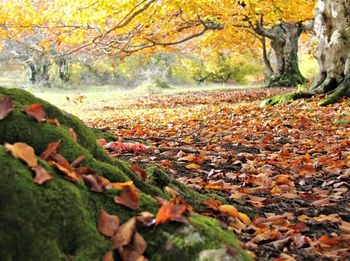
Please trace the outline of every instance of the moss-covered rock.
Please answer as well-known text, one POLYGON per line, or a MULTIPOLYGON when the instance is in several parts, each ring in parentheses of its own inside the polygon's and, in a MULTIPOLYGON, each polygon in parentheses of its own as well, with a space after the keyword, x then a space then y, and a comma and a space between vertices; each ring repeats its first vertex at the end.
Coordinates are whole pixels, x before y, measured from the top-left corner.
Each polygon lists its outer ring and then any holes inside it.
MULTIPOLYGON (((70 162, 84 154, 85 160, 80 164, 91 169, 98 175, 104 176, 112 182, 132 180, 140 191, 140 211, 148 211, 155 214, 159 208, 153 196, 167 197, 163 190, 164 185, 176 184, 159 175, 154 176, 154 185, 138 180, 129 169, 126 163, 110 158, 97 143, 95 133, 84 125, 79 119, 22 90, 0 88, 0 97, 9 96, 16 107, 4 120, 0 121, 0 235, 0 252, 1 260, 100 260, 104 253, 112 248, 110 241, 101 235, 96 228, 96 221, 100 209, 104 209, 111 214, 118 215, 123 222, 136 215, 139 211, 133 211, 125 207, 114 203, 113 198, 118 192, 111 191, 102 193, 93 193, 81 182, 72 183, 64 180, 62 176, 44 162, 40 161, 41 165, 48 169, 55 179, 40 186, 33 182, 31 170, 22 162, 6 152, 3 146, 5 142, 11 143, 20 142, 26 143, 35 149, 36 155, 40 155, 46 148, 49 143, 61 140, 60 153, 70 162), (57 119, 62 125, 58 126, 45 123, 38 123, 31 117, 22 112, 25 108, 34 103, 41 103, 48 117, 57 119), (71 127, 76 133, 78 138, 76 142, 70 132, 71 127)), ((249 260, 248 256, 238 245, 234 235, 230 232, 222 230, 215 220, 197 215, 190 217, 190 225, 169 222, 156 227, 146 228, 139 227, 138 230, 149 244, 145 254, 150 260, 197 260, 203 251, 223 248, 228 245, 234 246, 237 250, 237 260, 249 260)), ((188 194, 187 199, 191 202, 192 195, 188 194)))

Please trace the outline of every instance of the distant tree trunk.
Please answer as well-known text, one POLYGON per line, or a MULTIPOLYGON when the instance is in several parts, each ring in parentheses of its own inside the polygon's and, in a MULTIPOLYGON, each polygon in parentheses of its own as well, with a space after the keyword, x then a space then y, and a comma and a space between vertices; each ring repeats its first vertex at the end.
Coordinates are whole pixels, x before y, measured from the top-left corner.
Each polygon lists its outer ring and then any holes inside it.
MULTIPOLYGON (((275 54, 277 65, 275 70, 268 81, 268 86, 296 86, 299 84, 303 84, 307 81, 300 72, 298 61, 298 41, 301 34, 305 28, 302 23, 288 22, 290 23, 283 22, 269 29, 263 27, 263 23, 262 21, 253 28, 255 32, 263 37, 264 40, 265 36, 271 40, 271 46, 275 54)), ((266 50, 264 53, 264 61, 268 71, 273 70, 270 63, 267 62, 266 50)), ((263 50, 267 48, 263 46, 263 50)))
POLYGON ((64 82, 68 82, 70 78, 70 75, 68 61, 66 59, 62 58, 58 60, 57 63, 59 71, 59 78, 64 82))
POLYGON ((342 97, 345 96, 350 97, 350 0, 318 0, 318 7, 315 22, 315 29, 319 42, 317 51, 317 55, 319 67, 319 74, 314 84, 311 89, 311 93, 316 94, 327 94, 328 98, 324 101, 322 105, 325 105, 336 102, 342 97))
POLYGON ((51 65, 51 64, 48 58, 41 54, 40 55, 32 57, 32 58, 27 60, 26 62, 30 70, 29 75, 29 79, 32 83, 33 84, 40 86, 44 86, 46 87, 50 86, 49 79, 49 69, 51 65))

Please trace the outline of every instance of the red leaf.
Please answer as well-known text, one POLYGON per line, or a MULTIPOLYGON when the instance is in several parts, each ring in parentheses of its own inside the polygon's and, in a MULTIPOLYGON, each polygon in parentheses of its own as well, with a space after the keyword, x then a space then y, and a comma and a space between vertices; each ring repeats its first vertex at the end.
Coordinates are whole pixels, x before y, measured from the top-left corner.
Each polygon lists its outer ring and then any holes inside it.
POLYGON ((32 104, 32 105, 28 107, 25 111, 26 114, 31 116, 36 119, 36 121, 40 123, 40 122, 45 121, 46 115, 42 108, 44 106, 41 104, 32 104))
POLYGON ((128 245, 131 241, 136 228, 136 218, 134 217, 128 221, 120 226, 116 231, 113 237, 112 238, 112 242, 115 249, 117 249, 123 246, 128 245))
POLYGON ((10 112, 12 112, 14 110, 14 106, 11 101, 9 97, 7 96, 0 100, 0 120, 2 120, 8 116, 10 112))
POLYGON ((113 215, 109 215, 106 211, 102 210, 101 209, 98 219, 98 229, 100 233, 108 237, 112 237, 118 229, 120 221, 118 216, 113 215))
POLYGON ((30 146, 24 143, 20 143, 20 142, 12 145, 7 143, 4 145, 7 151, 10 151, 13 156, 22 160, 26 163, 29 167, 34 168, 38 165, 37 159, 34 152, 34 149, 30 146))
POLYGON ((52 155, 56 154, 60 146, 61 142, 62 141, 57 141, 59 142, 54 142, 49 144, 46 150, 42 153, 40 157, 42 160, 46 160, 52 156, 52 155))
POLYGON ((34 182, 40 185, 49 181, 53 179, 54 179, 54 177, 50 175, 46 169, 39 165, 35 167, 34 166, 33 170, 35 173, 35 175, 34 182))
POLYGON ((115 202, 119 204, 123 205, 131 209, 136 210, 139 208, 139 194, 136 190, 135 186, 133 185, 129 186, 126 186, 122 188, 122 191, 120 196, 116 196, 114 199, 115 202))
POLYGON ((98 139, 97 142, 102 146, 106 145, 107 143, 105 139, 98 139))
POLYGON ((53 167, 60 171, 63 175, 64 173, 64 178, 70 181, 78 181, 79 179, 75 171, 70 168, 69 163, 68 166, 65 164, 60 164, 59 162, 51 161, 48 163, 53 167))

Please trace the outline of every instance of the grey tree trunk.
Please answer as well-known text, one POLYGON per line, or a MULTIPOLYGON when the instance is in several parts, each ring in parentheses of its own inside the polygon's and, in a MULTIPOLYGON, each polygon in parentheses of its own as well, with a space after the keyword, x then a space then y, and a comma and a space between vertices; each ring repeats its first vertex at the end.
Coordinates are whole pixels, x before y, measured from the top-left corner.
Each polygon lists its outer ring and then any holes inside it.
POLYGON ((49 75, 49 71, 51 64, 48 58, 41 54, 32 57, 26 61, 27 64, 30 70, 29 75, 29 79, 32 83, 33 84, 40 86, 46 87, 50 86, 49 79, 50 79, 49 75))
POLYGON ((318 7, 315 20, 315 29, 319 41, 317 53, 319 68, 319 74, 316 81, 311 89, 311 93, 316 94, 328 94, 327 98, 321 105, 325 105, 336 102, 342 97, 345 96, 350 97, 350 0, 318 0, 318 7))
MULTIPOLYGON (((268 82, 268 86, 296 86, 299 84, 303 84, 307 81, 300 72, 298 61, 298 41, 301 34, 305 29, 302 23, 297 23, 289 22, 291 23, 282 22, 278 25, 269 29, 263 27, 261 22, 253 30, 258 34, 271 40, 271 46, 275 54, 277 65, 273 73, 268 82)), ((264 52, 264 60, 268 70, 271 71, 271 65, 265 61, 266 57, 264 52)))

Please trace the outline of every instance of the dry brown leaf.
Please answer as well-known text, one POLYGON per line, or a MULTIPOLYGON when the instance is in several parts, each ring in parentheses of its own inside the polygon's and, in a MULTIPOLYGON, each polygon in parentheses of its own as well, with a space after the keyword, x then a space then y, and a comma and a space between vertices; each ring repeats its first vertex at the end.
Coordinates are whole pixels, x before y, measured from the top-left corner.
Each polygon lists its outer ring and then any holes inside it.
POLYGON ((136 217, 133 217, 128 221, 120 226, 116 231, 113 237, 112 238, 112 242, 115 249, 119 249, 120 247, 128 245, 131 241, 136 228, 136 217))
POLYGON ((135 186, 133 185, 129 186, 126 186, 122 188, 122 191, 120 196, 116 196, 114 199, 114 201, 118 204, 124 205, 125 206, 133 210, 135 210, 139 209, 139 194, 136 190, 135 186))
POLYGON ((98 219, 98 229, 100 233, 108 237, 112 237, 116 232, 119 226, 120 221, 118 216, 114 215, 109 215, 106 211, 102 210, 101 209, 98 219))

